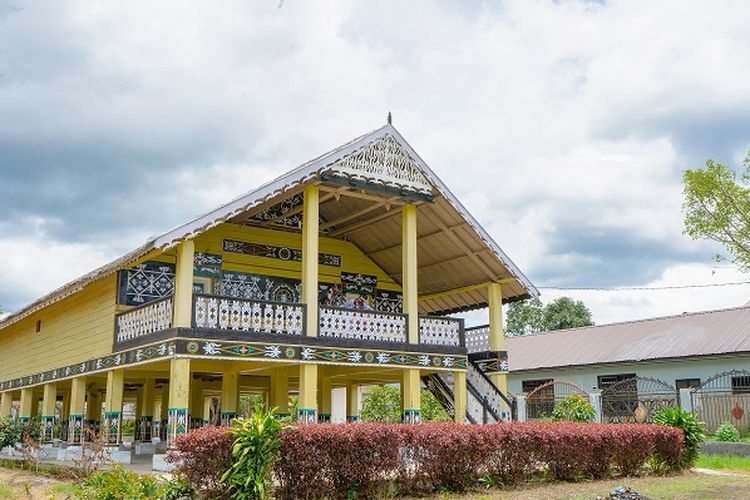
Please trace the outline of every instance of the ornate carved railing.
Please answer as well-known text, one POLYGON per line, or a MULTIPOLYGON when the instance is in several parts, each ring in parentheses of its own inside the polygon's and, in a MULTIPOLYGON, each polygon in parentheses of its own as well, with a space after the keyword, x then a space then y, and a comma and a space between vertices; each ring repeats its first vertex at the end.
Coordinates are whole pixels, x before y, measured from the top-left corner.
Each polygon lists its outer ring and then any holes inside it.
POLYGON ((396 342, 407 342, 407 324, 406 315, 402 314, 348 309, 333 307, 321 306, 319 310, 319 337, 334 337, 350 339, 396 342))
POLYGON ((173 305, 173 301, 172 296, 164 298, 141 305, 124 312, 118 313, 115 320, 115 339, 117 343, 127 341, 141 337, 170 328, 172 323, 173 305))
POLYGON ((198 328, 218 329, 250 332, 295 335, 302 335, 304 330, 305 308, 303 304, 293 303, 264 301, 204 294, 194 294, 193 315, 193 327, 198 328))
POLYGON ((426 316, 419 317, 419 343, 425 345, 462 346, 463 328, 463 320, 454 318, 426 316))
POLYGON ((512 403, 510 399, 498 389, 485 373, 480 370, 474 363, 470 361, 467 367, 467 383, 480 398, 482 399, 488 410, 496 420, 511 420, 512 403))
POLYGON ((468 354, 478 352, 490 351, 490 345, 489 340, 490 332, 489 325, 474 327, 465 329, 465 341, 468 354))

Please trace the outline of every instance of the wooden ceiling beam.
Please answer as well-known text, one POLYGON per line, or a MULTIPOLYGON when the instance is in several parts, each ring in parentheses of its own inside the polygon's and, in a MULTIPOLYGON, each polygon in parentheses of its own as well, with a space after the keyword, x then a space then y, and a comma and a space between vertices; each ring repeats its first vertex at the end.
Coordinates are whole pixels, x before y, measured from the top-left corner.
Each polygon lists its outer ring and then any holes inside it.
POLYGON ((372 224, 373 224, 400 214, 400 211, 394 210, 390 210, 366 220, 338 230, 329 233, 328 237, 338 237, 356 232, 365 228, 372 224))
MULTIPOLYGON (((401 241, 399 243, 380 248, 367 253, 370 256, 396 249, 402 246, 401 241)), ((418 241, 432 237, 443 233, 443 228, 438 230, 418 236, 418 241)), ((465 221, 460 223, 449 227, 450 230, 454 230, 459 228, 465 225, 465 221)))
MULTIPOLYGON (((461 259, 468 257, 468 254, 461 254, 461 255, 447 259, 442 261, 434 262, 430 264, 423 266, 418 267, 418 272, 427 271, 435 267, 450 264, 461 259)), ((393 274, 393 276, 401 276, 404 272, 398 272, 393 274)), ((473 253, 478 254, 488 251, 484 249, 473 253)))
POLYGON ((391 198, 373 204, 363 209, 325 223, 320 226, 320 230, 325 230, 331 227, 334 227, 367 214, 381 207, 385 207, 388 208, 392 201, 398 198, 391 198))
MULTIPOLYGON (((303 205, 301 205, 283 214, 281 214, 266 221, 258 221, 264 223, 273 224, 297 214, 303 212, 303 205)), ((327 193, 319 198, 319 204, 320 205, 336 197, 336 194, 340 191, 335 190, 327 193)))

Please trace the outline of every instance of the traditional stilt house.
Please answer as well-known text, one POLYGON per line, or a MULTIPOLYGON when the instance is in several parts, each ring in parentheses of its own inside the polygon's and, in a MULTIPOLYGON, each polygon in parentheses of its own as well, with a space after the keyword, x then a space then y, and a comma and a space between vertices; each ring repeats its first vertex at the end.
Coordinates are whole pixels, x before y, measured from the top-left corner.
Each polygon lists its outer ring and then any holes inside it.
POLYGON ((167 232, 114 261, 70 283, 0 321, 0 416, 10 415, 15 407, 19 419, 41 416, 48 441, 60 427, 68 443, 80 444, 85 424, 99 426, 113 446, 122 442, 123 401, 134 401, 139 424, 138 441, 149 442, 159 434, 169 442, 192 426, 229 422, 237 413, 240 393, 263 394, 280 413, 288 413, 289 392, 298 393, 298 418, 306 423, 330 419, 332 387, 347 387, 349 419, 356 419, 356 389, 359 384, 400 383, 405 423, 420 421, 420 386, 425 383, 460 422, 508 419, 511 411, 506 393, 507 360, 503 344, 501 304, 537 295, 536 289, 390 123, 349 142, 204 215, 167 232), (489 306, 489 329, 469 330, 452 313, 489 306))

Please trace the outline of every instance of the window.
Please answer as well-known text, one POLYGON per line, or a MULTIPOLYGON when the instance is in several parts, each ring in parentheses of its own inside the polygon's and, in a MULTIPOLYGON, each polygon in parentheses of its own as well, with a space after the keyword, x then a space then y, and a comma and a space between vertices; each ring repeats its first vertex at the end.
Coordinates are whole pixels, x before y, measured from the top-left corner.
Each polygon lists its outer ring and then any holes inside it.
POLYGON ((41 320, 37 320, 36 323, 36 333, 40 333, 41 331, 41 320))
POLYGON ((675 379, 675 386, 678 392, 681 389, 686 389, 688 388, 693 389, 697 388, 700 384, 700 378, 687 378, 683 379, 675 379))
POLYGON ((732 394, 745 394, 750 393, 750 376, 732 376, 732 394))
POLYGON ((553 379, 539 379, 535 380, 522 380, 522 392, 527 394, 531 392, 538 387, 545 384, 553 381, 553 379))

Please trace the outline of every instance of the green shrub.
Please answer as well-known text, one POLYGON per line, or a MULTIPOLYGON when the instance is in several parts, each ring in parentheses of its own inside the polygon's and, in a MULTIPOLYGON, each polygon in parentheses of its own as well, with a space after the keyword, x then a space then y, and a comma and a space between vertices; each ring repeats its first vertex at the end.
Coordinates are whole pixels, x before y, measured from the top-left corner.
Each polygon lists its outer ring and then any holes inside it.
MULTIPOLYGON (((394 385, 373 386, 363 399, 360 419, 365 422, 375 422, 398 423, 402 422, 401 400, 400 389, 394 385)), ((421 389, 421 421, 450 421, 451 418, 433 394, 426 390, 421 389)))
POLYGON ((705 424, 697 419, 694 413, 686 411, 679 407, 672 407, 668 408, 663 408, 657 411, 653 419, 654 424, 669 426, 681 429, 684 436, 684 450, 681 462, 682 468, 688 468, 694 465, 699 455, 699 450, 706 437, 704 431, 705 424))
POLYGON ((123 436, 134 436, 136 428, 136 422, 131 419, 127 420, 123 420, 122 427, 121 431, 123 436))
POLYGON ((557 403, 554 408, 551 417, 555 421, 591 422, 595 419, 595 410, 589 401, 577 393, 572 393, 557 403))
POLYGON ((86 500, 118 500, 122 499, 135 500, 143 500, 159 498, 162 492, 153 476, 142 476, 133 472, 128 472, 120 465, 116 465, 109 471, 99 471, 83 481, 76 488, 76 497, 86 500))
POLYGON ((736 427, 729 422, 725 422, 720 425, 716 431, 715 436, 718 441, 731 442, 738 442, 742 439, 740 433, 736 427))
POLYGON ((269 497, 269 487, 274 463, 281 443, 279 435, 283 427, 280 421, 274 416, 273 412, 258 406, 250 417, 246 419, 241 418, 235 420, 235 425, 229 430, 235 439, 232 449, 232 462, 230 468, 222 475, 221 481, 229 487, 233 498, 237 500, 263 499, 269 497))
POLYGON ((21 440, 21 426, 15 422, 9 417, 0 419, 0 450, 8 446, 12 447, 21 440))
POLYGON ((161 497, 160 495, 159 500, 174 500, 191 499, 195 498, 195 489, 190 482, 183 478, 177 478, 166 482, 162 486, 161 497))

